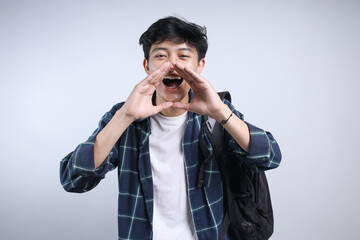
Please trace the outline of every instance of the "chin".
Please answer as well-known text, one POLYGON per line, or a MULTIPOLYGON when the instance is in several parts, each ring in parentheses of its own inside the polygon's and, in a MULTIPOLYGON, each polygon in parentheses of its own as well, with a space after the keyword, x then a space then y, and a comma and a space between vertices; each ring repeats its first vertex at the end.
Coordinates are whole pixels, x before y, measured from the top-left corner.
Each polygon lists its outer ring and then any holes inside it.
POLYGON ((170 93, 166 94, 165 93, 164 99, 165 101, 170 102, 181 102, 186 96, 186 94, 182 93, 174 93, 168 94, 170 93))

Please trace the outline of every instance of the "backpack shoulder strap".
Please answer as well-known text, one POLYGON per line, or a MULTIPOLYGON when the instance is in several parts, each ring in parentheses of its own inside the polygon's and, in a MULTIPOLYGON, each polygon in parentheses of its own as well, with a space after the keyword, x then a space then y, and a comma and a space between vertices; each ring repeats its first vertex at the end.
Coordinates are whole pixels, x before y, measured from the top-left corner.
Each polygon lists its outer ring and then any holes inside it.
MULTIPOLYGON (((198 180, 197 185, 198 187, 202 187, 204 182, 204 173, 205 165, 210 161, 211 157, 210 153, 205 142, 201 135, 204 130, 213 147, 214 152, 216 159, 221 159, 223 148, 223 134, 224 130, 222 126, 213 119, 203 114, 202 118, 202 122, 200 130, 199 141, 199 145, 200 149, 204 156, 204 160, 201 164, 199 170, 198 180)), ((218 92, 218 94, 223 101, 225 99, 231 102, 231 95, 227 90, 222 92, 218 92)))
MULTIPOLYGON (((217 159, 220 160, 221 160, 223 150, 224 132, 224 128, 219 123, 214 120, 214 126, 212 130, 212 135, 210 136, 210 140, 213 145, 214 152, 217 159)), ((227 100, 230 102, 231 102, 231 96, 229 92, 227 91, 223 91, 225 92, 218 92, 219 95, 221 99, 222 100, 226 99, 227 100)))
POLYGON ((220 95, 221 100, 224 100, 225 99, 229 101, 230 103, 231 101, 231 96, 230 92, 226 91, 222 91, 224 92, 218 92, 219 97, 220 95))
MULTIPOLYGON (((204 155, 205 159, 201 164, 199 169, 198 182, 198 187, 202 187, 204 182, 204 173, 205 165, 209 162, 211 158, 210 153, 201 135, 203 130, 204 130, 213 148, 214 153, 219 165, 224 189, 224 208, 225 214, 223 223, 220 235, 220 239, 223 240, 228 229, 230 224, 230 221, 228 207, 230 203, 232 196, 229 196, 231 193, 228 182, 230 181, 224 176, 228 174, 223 174, 223 171, 226 171, 225 166, 222 160, 223 152, 224 128, 217 122, 213 119, 207 116, 203 116, 199 139, 199 144, 201 151, 204 155)), ((223 92, 218 92, 218 93, 222 101, 225 99, 231 102, 231 94, 227 91, 223 92)))

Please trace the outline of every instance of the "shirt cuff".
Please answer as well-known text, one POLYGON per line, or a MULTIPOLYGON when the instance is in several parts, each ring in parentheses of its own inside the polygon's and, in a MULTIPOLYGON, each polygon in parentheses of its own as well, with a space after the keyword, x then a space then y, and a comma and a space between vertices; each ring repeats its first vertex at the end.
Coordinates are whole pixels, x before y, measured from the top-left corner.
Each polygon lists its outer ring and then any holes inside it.
POLYGON ((113 151, 111 151, 103 163, 95 169, 94 156, 94 143, 92 142, 85 142, 80 144, 74 152, 73 155, 74 156, 73 163, 74 170, 80 175, 84 176, 85 177, 92 176, 102 178, 104 178, 106 173, 112 169, 108 169, 110 159, 113 154, 113 151))
POLYGON ((270 141, 265 131, 259 128, 258 128, 247 122, 245 122, 248 126, 250 134, 250 142, 249 151, 246 158, 255 160, 257 162, 263 162, 268 160, 266 159, 269 159, 271 152, 271 148, 270 141))

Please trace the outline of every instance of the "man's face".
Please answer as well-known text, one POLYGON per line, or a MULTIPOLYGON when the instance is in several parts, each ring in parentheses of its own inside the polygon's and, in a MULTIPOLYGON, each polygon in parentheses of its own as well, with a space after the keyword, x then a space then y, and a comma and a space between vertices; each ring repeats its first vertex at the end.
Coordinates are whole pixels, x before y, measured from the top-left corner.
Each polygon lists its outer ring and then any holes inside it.
POLYGON ((168 41, 164 41, 164 42, 152 45, 149 54, 149 60, 144 59, 144 67, 147 74, 150 74, 162 66, 165 62, 170 62, 170 68, 168 73, 160 85, 156 89, 156 104, 158 105, 164 102, 181 102, 188 103, 188 94, 190 87, 188 83, 180 77, 180 76, 174 69, 175 63, 179 63, 190 68, 194 71, 200 74, 204 66, 204 59, 198 61, 198 54, 195 48, 185 43, 176 43, 168 41))

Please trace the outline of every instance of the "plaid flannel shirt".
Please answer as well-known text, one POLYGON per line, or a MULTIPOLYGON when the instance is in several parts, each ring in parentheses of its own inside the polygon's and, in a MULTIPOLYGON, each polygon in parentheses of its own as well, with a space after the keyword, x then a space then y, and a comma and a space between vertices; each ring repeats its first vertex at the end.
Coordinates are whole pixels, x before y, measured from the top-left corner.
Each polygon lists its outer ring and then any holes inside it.
MULTIPOLYGON (((72 152, 62 159, 60 166, 60 179, 63 187, 66 191, 79 193, 88 191, 95 187, 105 176, 107 172, 117 168, 119 189, 118 198, 118 239, 152 239, 153 199, 153 184, 149 148, 150 122, 149 118, 138 120, 131 124, 113 147, 110 153, 102 165, 94 170, 94 142, 97 135, 111 119, 123 103, 119 103, 103 116, 98 127, 86 142, 82 143, 72 152)), ((188 118, 182 143, 187 183, 187 191, 192 218, 197 236, 199 240, 215 240, 219 238, 223 219, 223 193, 220 172, 215 157, 206 165, 204 175, 204 187, 197 187, 197 180, 199 168, 201 162, 198 144, 202 116, 188 111, 188 118)), ((250 149, 249 153, 244 152, 229 134, 225 132, 225 143, 226 151, 231 151, 233 156, 246 163, 255 170, 265 170, 278 167, 281 159, 281 154, 277 143, 271 134, 247 123, 250 131, 250 149)), ((243 119, 243 115, 237 111, 228 101, 223 100, 237 116, 243 119)), ((203 132, 201 136, 205 139, 211 153, 213 153, 211 144, 203 132)), ((190 90, 190 100, 193 94, 190 90)))

